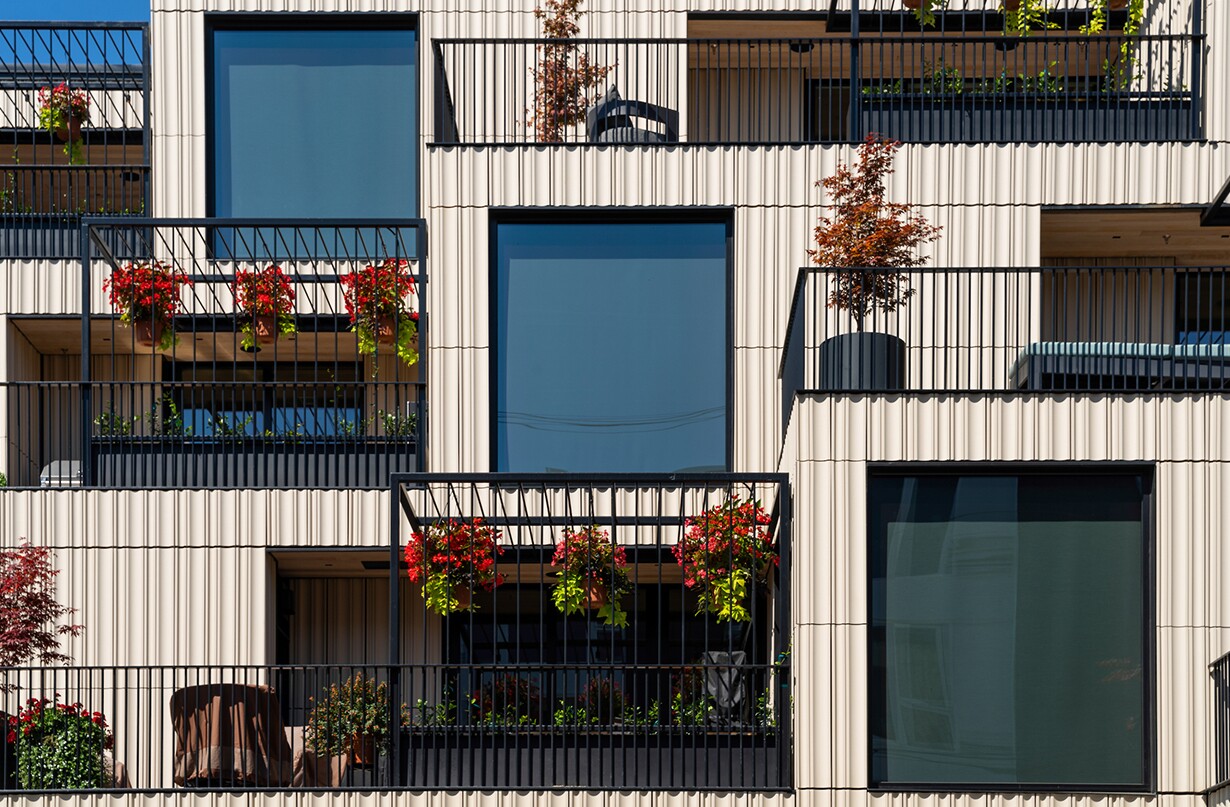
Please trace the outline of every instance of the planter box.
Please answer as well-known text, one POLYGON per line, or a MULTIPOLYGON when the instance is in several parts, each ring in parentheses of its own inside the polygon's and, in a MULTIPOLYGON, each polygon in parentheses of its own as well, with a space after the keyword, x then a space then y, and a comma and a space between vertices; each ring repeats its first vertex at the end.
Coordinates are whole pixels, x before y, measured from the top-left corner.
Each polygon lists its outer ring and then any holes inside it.
POLYGON ((910 95, 864 97, 861 109, 861 133, 876 132, 905 142, 932 143, 1041 142, 1147 142, 1193 140, 1201 135, 1194 123, 1192 100, 1185 98, 1157 101, 1131 100, 1113 95, 1090 94, 1050 96, 1001 94, 936 97, 910 95))
POLYGON ((458 727, 445 729, 420 729, 403 732, 399 770, 403 787, 428 790, 467 788, 500 789, 550 789, 557 788, 643 790, 647 789, 752 791, 781 789, 790 786, 789 772, 774 729, 751 729, 744 731, 670 727, 621 731, 589 731, 572 727, 536 730, 505 728, 458 727))
POLYGON ((178 488, 289 487, 334 488, 386 488, 392 473, 418 471, 416 440, 295 440, 159 438, 116 437, 92 439, 93 483, 104 487, 135 488, 159 487, 178 488))

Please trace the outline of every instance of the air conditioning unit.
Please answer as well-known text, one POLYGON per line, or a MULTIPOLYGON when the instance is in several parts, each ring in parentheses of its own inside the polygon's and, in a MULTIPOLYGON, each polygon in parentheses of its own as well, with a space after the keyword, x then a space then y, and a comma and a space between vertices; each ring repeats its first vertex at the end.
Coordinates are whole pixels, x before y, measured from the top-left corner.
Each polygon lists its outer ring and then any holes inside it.
POLYGON ((77 460, 56 460, 45 466, 40 473, 39 480, 39 487, 80 487, 82 483, 81 461, 77 460))

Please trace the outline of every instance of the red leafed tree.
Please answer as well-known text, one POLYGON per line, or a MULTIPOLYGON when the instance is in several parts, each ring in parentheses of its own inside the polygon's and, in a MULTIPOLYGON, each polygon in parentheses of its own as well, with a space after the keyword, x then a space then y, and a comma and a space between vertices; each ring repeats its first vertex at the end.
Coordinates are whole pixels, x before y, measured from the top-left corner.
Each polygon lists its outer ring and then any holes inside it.
POLYGON ((44 665, 67 662, 70 658, 59 651, 60 637, 66 635, 77 636, 84 627, 73 624, 62 624, 63 620, 76 611, 57 602, 54 595, 57 571, 52 565, 52 554, 50 549, 22 544, 18 549, 0 551, 0 668, 15 666, 34 661, 44 665))
POLYGON ((831 217, 821 216, 814 230, 815 249, 807 251, 816 265, 836 268, 827 305, 850 313, 861 332, 868 313, 876 311, 890 313, 903 306, 914 293, 907 273, 888 271, 884 269, 917 267, 925 261, 916 252, 920 245, 938 240, 942 227, 932 225, 909 204, 889 202, 886 198, 885 177, 893 173, 892 162, 900 143, 873 134, 869 135, 860 147, 856 167, 840 164, 834 174, 818 182, 830 198, 831 217))
MULTIPOLYGON (((532 70, 535 83, 535 103, 531 120, 538 142, 558 142, 563 140, 566 128, 583 121, 593 100, 592 93, 613 68, 593 64, 588 55, 572 42, 560 41, 538 46, 539 64, 532 70)), ((579 31, 580 7, 584 0, 546 0, 544 8, 535 8, 534 16, 542 21, 544 38, 555 40, 571 40, 579 31)))

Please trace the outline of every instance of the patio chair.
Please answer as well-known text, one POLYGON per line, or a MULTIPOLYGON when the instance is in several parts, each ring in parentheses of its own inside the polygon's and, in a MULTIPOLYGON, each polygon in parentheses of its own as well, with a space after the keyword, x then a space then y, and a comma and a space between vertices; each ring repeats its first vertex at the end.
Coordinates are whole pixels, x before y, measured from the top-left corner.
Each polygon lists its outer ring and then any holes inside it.
POLYGON ((710 651, 703 654, 702 659, 705 666, 705 682, 706 694, 713 699, 716 708, 710 718, 722 725, 735 725, 747 722, 748 702, 745 674, 746 653, 742 651, 710 651))
POLYGON ((185 787, 280 787, 290 785, 293 777, 293 757, 284 729, 279 701, 270 688, 263 685, 225 684, 206 684, 177 690, 170 699, 170 709, 175 738, 173 776, 174 784, 185 787))
POLYGON ((678 141, 678 111, 645 102, 623 99, 615 86, 611 86, 607 93, 587 114, 587 135, 590 142, 599 143, 673 143, 678 141), (658 130, 637 126, 637 119, 659 125, 658 130))

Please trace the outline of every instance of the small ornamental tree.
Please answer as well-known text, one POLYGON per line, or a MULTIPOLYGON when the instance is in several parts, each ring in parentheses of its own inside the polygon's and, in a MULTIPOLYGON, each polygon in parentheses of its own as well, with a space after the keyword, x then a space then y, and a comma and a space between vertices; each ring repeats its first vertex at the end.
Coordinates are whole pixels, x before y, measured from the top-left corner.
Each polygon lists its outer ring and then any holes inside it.
MULTIPOLYGON (((59 572, 52 566, 50 549, 22 544, 18 549, 0 551, 0 668, 20 666, 32 661, 42 665, 66 663, 70 658, 59 650, 60 636, 78 636, 84 627, 63 621, 75 611, 56 601, 54 579, 59 572)), ((0 692, 6 688, 0 684, 0 692)))
POLYGON ((832 217, 821 216, 814 230, 815 248, 807 251, 815 264, 836 269, 827 303, 828 307, 847 311, 853 318, 858 330, 862 332, 867 315, 873 312, 890 313, 905 305, 914 292, 907 273, 884 270, 921 266, 925 260, 916 253, 919 246, 938 240, 942 228, 932 225, 909 204, 889 202, 886 198, 885 177, 893 173, 892 161, 901 143, 881 138, 873 133, 861 144, 856 167, 839 164, 835 173, 817 183, 831 198, 832 217))
MULTIPOLYGON (((612 67, 593 64, 588 55, 575 44, 567 41, 538 45, 539 63, 532 71, 535 88, 535 101, 531 122, 538 142, 561 142, 566 128, 583 121, 593 100, 593 92, 609 73, 612 67)), ((544 38, 555 40, 572 40, 579 32, 580 7, 584 0, 546 0, 545 8, 539 7, 534 10, 535 18, 542 21, 544 38)))

